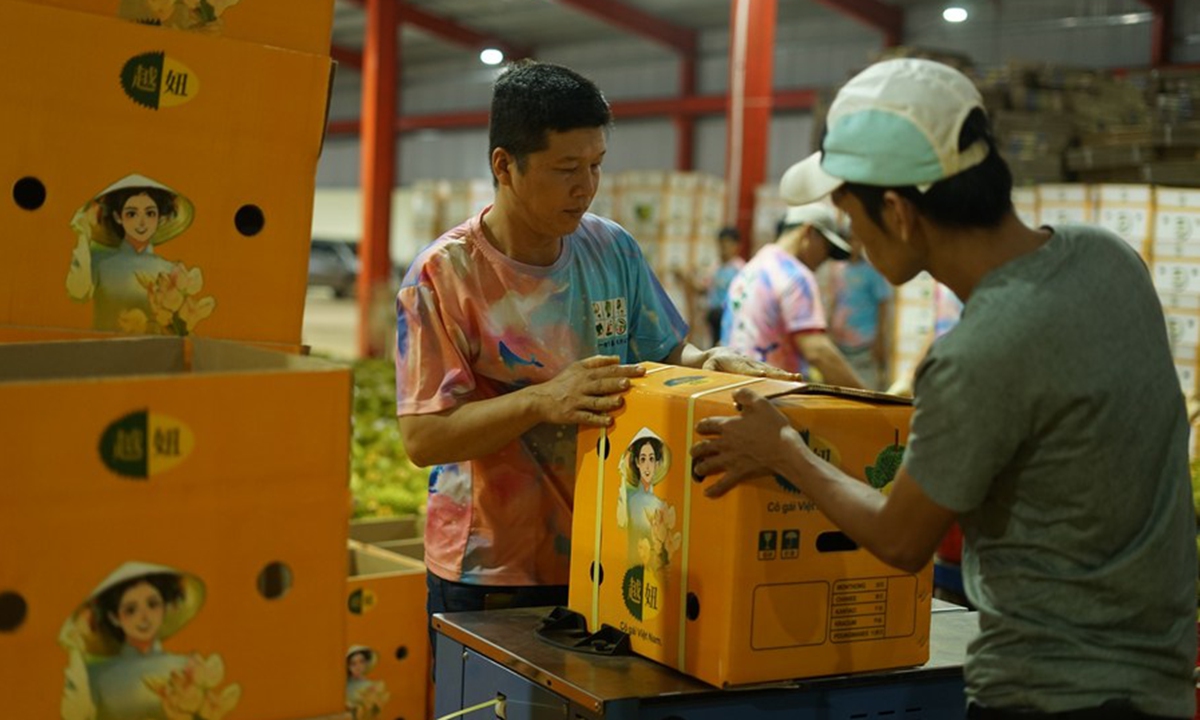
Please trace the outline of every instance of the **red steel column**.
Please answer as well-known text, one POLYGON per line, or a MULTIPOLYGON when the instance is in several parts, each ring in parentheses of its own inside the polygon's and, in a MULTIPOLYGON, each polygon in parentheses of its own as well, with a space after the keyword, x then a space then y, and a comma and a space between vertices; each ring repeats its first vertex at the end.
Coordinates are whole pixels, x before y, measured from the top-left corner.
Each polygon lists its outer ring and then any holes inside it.
POLYGON ((772 105, 772 79, 776 16, 776 0, 733 0, 730 37, 730 81, 727 140, 727 162, 726 175, 728 191, 727 219, 738 228, 742 238, 742 255, 748 255, 751 244, 755 188, 765 180, 766 157, 769 145, 769 128, 772 105))
POLYGON ((1172 28, 1174 5, 1174 0, 1142 0, 1153 12, 1151 46, 1151 67, 1159 68, 1169 65, 1171 61, 1173 39, 1172 28))
MULTIPOLYGON (((682 172, 691 171, 694 167, 694 140, 695 118, 691 115, 684 113, 677 113, 673 118, 676 130, 677 145, 676 150, 676 170, 682 172)), ((696 58, 694 53, 681 56, 680 97, 685 98, 695 97, 696 85, 696 58)))
POLYGON ((390 307, 390 284, 391 269, 390 250, 391 202, 395 178, 396 127, 398 112, 398 0, 367 0, 365 39, 362 73, 362 97, 360 142, 361 172, 360 181, 363 206, 363 231, 359 246, 360 272, 357 285, 358 321, 358 349, 360 357, 382 357, 384 353, 391 323, 381 328, 382 307, 390 307))

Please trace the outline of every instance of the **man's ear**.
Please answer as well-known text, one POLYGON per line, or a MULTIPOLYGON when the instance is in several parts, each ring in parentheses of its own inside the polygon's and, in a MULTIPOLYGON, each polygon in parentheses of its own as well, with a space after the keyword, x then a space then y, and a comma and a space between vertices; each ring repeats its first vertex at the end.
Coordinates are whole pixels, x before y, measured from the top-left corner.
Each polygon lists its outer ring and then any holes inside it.
POLYGON ((493 174, 497 181, 501 185, 512 185, 512 176, 516 169, 516 159, 502 147, 496 147, 492 152, 490 160, 493 174))
POLYGON ((910 201, 894 191, 888 189, 883 196, 884 205, 883 218, 889 230, 906 243, 911 242, 918 230, 919 216, 914 205, 910 201))

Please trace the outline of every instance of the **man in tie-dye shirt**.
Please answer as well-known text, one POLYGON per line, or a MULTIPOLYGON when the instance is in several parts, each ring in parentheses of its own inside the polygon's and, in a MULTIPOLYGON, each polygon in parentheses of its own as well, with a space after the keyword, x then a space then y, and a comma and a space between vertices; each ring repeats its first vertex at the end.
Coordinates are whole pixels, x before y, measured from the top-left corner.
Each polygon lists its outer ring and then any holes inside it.
POLYGON ((722 330, 722 341, 736 351, 783 369, 807 375, 815 367, 824 382, 841 386, 861 388, 863 383, 827 334, 825 314, 814 271, 828 259, 844 259, 849 257, 848 233, 838 227, 833 209, 827 205, 812 204, 789 209, 779 226, 777 239, 761 248, 732 281, 728 295, 722 330))
POLYGON ((576 426, 607 426, 632 378, 645 373, 636 363, 654 361, 759 375, 773 370, 720 347, 703 352, 686 342, 687 326, 648 267, 636 241, 617 224, 586 212, 597 189, 611 116, 607 102, 592 82, 563 67, 524 61, 507 70, 495 83, 490 120, 490 163, 496 186, 495 203, 424 248, 409 269, 398 295, 397 391, 400 428, 408 455, 419 465, 431 466, 425 543, 430 612, 566 603, 574 481, 576 426))

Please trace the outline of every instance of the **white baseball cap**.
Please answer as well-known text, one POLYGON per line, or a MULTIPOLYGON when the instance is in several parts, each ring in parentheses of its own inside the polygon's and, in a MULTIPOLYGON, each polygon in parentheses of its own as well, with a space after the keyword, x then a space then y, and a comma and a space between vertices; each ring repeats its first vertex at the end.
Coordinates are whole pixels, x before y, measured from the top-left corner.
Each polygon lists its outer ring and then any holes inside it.
POLYGON ((781 227, 790 227, 808 225, 819 231, 836 249, 830 256, 834 259, 845 259, 851 255, 851 246, 847 239, 850 233, 848 229, 844 224, 839 222, 833 208, 827 204, 818 202, 797 206, 789 207, 784 216, 781 227))
POLYGON ((779 185, 783 199, 790 204, 802 205, 824 197, 846 182, 885 187, 917 186, 924 193, 932 184, 976 166, 988 156, 989 146, 983 138, 960 152, 958 145, 963 123, 974 109, 983 109, 983 98, 969 78, 947 65, 925 59, 907 58, 878 62, 859 73, 840 89, 829 109, 821 150, 788 169, 779 185))

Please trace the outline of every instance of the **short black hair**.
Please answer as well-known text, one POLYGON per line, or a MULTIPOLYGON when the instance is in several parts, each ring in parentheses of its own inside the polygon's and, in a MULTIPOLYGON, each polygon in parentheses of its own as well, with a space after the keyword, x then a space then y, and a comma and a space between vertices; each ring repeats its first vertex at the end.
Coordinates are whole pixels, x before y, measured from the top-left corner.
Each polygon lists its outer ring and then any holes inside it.
POLYGON ((740 232, 736 227, 730 226, 722 227, 718 234, 718 240, 722 240, 729 239, 740 242, 740 232))
POLYGON ((489 118, 489 160, 495 149, 502 148, 515 157, 519 169, 524 170, 527 157, 549 147, 548 132, 565 132, 582 128, 608 128, 612 122, 611 110, 601 91, 593 82, 567 67, 525 59, 512 63, 495 82, 489 118))
POLYGON ((988 154, 980 164, 953 176, 934 183, 924 194, 914 186, 898 187, 886 187, 847 182, 843 187, 860 201, 869 217, 879 226, 883 225, 882 213, 885 192, 891 190, 910 201, 920 213, 939 225, 960 228, 995 228, 1013 209, 1011 196, 1013 184, 1012 174, 1007 164, 1000 155, 987 117, 982 109, 976 108, 966 118, 961 129, 958 146, 961 151, 981 140, 987 142, 988 154))

